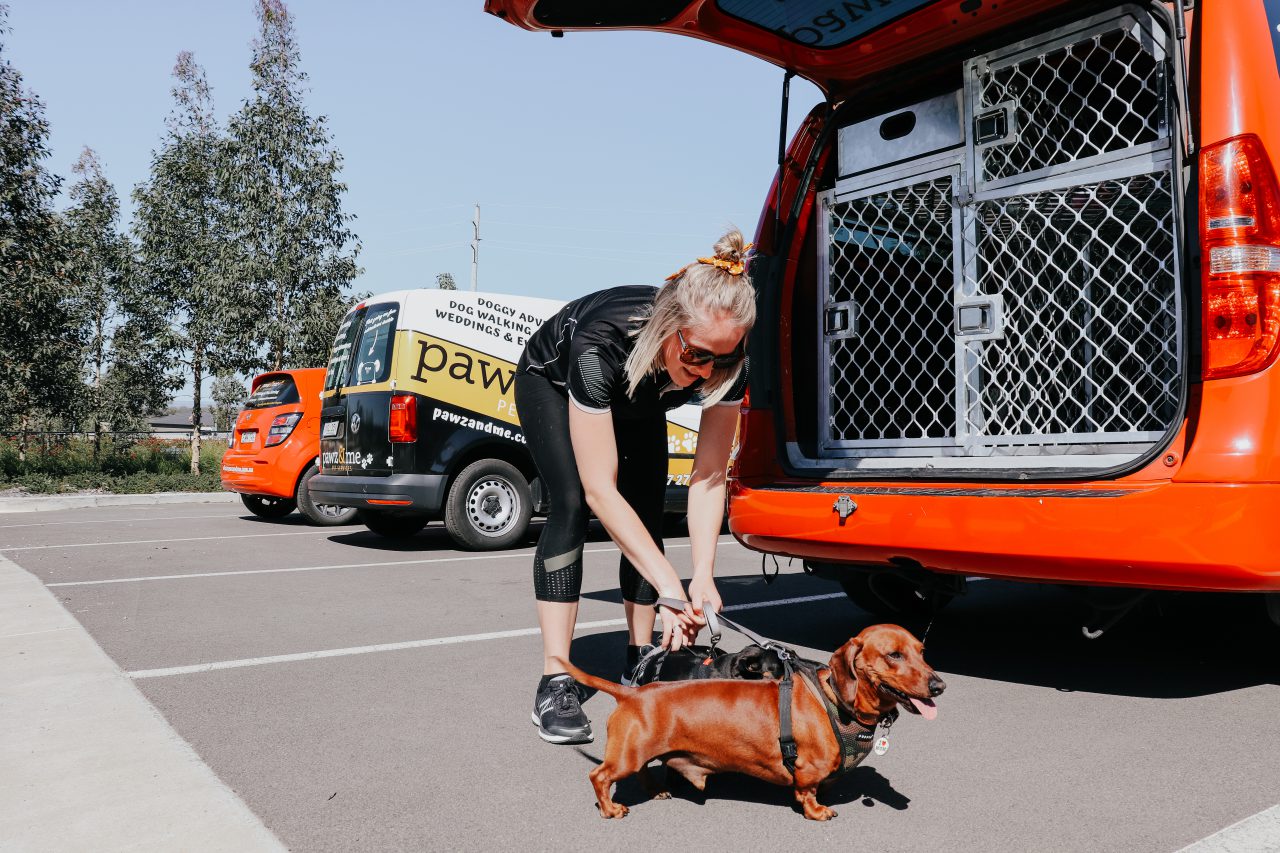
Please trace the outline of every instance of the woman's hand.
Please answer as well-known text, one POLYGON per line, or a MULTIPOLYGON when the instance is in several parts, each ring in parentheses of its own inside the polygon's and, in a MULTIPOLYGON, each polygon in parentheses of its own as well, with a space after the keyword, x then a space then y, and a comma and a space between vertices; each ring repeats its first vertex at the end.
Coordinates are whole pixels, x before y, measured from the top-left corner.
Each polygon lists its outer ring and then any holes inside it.
POLYGON ((718 613, 722 608, 723 604, 713 579, 709 574, 704 576, 696 574, 689 586, 689 598, 696 612, 702 613, 708 605, 713 611, 718 613))
POLYGON ((661 618, 663 627, 662 636, 662 646, 672 652, 693 643, 705 622, 688 603, 682 591, 678 594, 668 594, 661 597, 685 601, 685 606, 681 611, 663 604, 658 605, 658 613, 661 618))

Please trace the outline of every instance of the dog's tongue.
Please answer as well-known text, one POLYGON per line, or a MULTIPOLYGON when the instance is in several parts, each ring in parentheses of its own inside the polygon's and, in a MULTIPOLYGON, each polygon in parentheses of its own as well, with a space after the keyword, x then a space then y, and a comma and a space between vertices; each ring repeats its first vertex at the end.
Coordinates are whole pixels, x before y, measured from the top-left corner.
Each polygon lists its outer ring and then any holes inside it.
POLYGON ((914 706, 925 719, 931 720, 935 718, 937 714, 937 708, 934 702, 928 699, 918 699, 910 696, 911 701, 914 706))

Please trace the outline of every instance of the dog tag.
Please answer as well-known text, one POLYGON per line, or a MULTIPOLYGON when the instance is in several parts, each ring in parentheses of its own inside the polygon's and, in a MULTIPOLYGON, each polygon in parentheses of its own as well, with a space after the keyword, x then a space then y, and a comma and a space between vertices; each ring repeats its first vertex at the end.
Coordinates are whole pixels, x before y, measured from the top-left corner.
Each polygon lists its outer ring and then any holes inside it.
POLYGON ((885 736, 881 736, 876 742, 874 748, 874 753, 878 756, 882 756, 887 753, 889 746, 889 739, 885 736))

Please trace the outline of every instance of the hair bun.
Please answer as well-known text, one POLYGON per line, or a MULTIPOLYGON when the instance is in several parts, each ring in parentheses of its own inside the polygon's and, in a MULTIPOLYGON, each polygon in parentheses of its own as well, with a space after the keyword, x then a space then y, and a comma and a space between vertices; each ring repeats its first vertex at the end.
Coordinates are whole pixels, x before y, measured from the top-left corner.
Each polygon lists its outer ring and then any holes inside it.
POLYGON ((745 239, 739 230, 733 229, 724 234, 715 244, 713 250, 714 257, 734 263, 742 262, 746 249, 745 239))

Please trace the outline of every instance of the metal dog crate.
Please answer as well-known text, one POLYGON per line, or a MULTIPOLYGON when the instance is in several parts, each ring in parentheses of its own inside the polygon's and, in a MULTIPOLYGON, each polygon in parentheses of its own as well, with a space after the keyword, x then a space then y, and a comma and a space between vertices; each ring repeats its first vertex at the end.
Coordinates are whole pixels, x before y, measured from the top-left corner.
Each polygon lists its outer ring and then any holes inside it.
POLYGON ((963 90, 841 129, 839 181, 821 197, 820 246, 825 298, 820 307, 821 453, 857 468, 1076 466, 1104 467, 1139 455, 1168 432, 1178 414, 1183 328, 1179 299, 1178 202, 1165 37, 1146 11, 1128 7, 965 62, 963 90))

